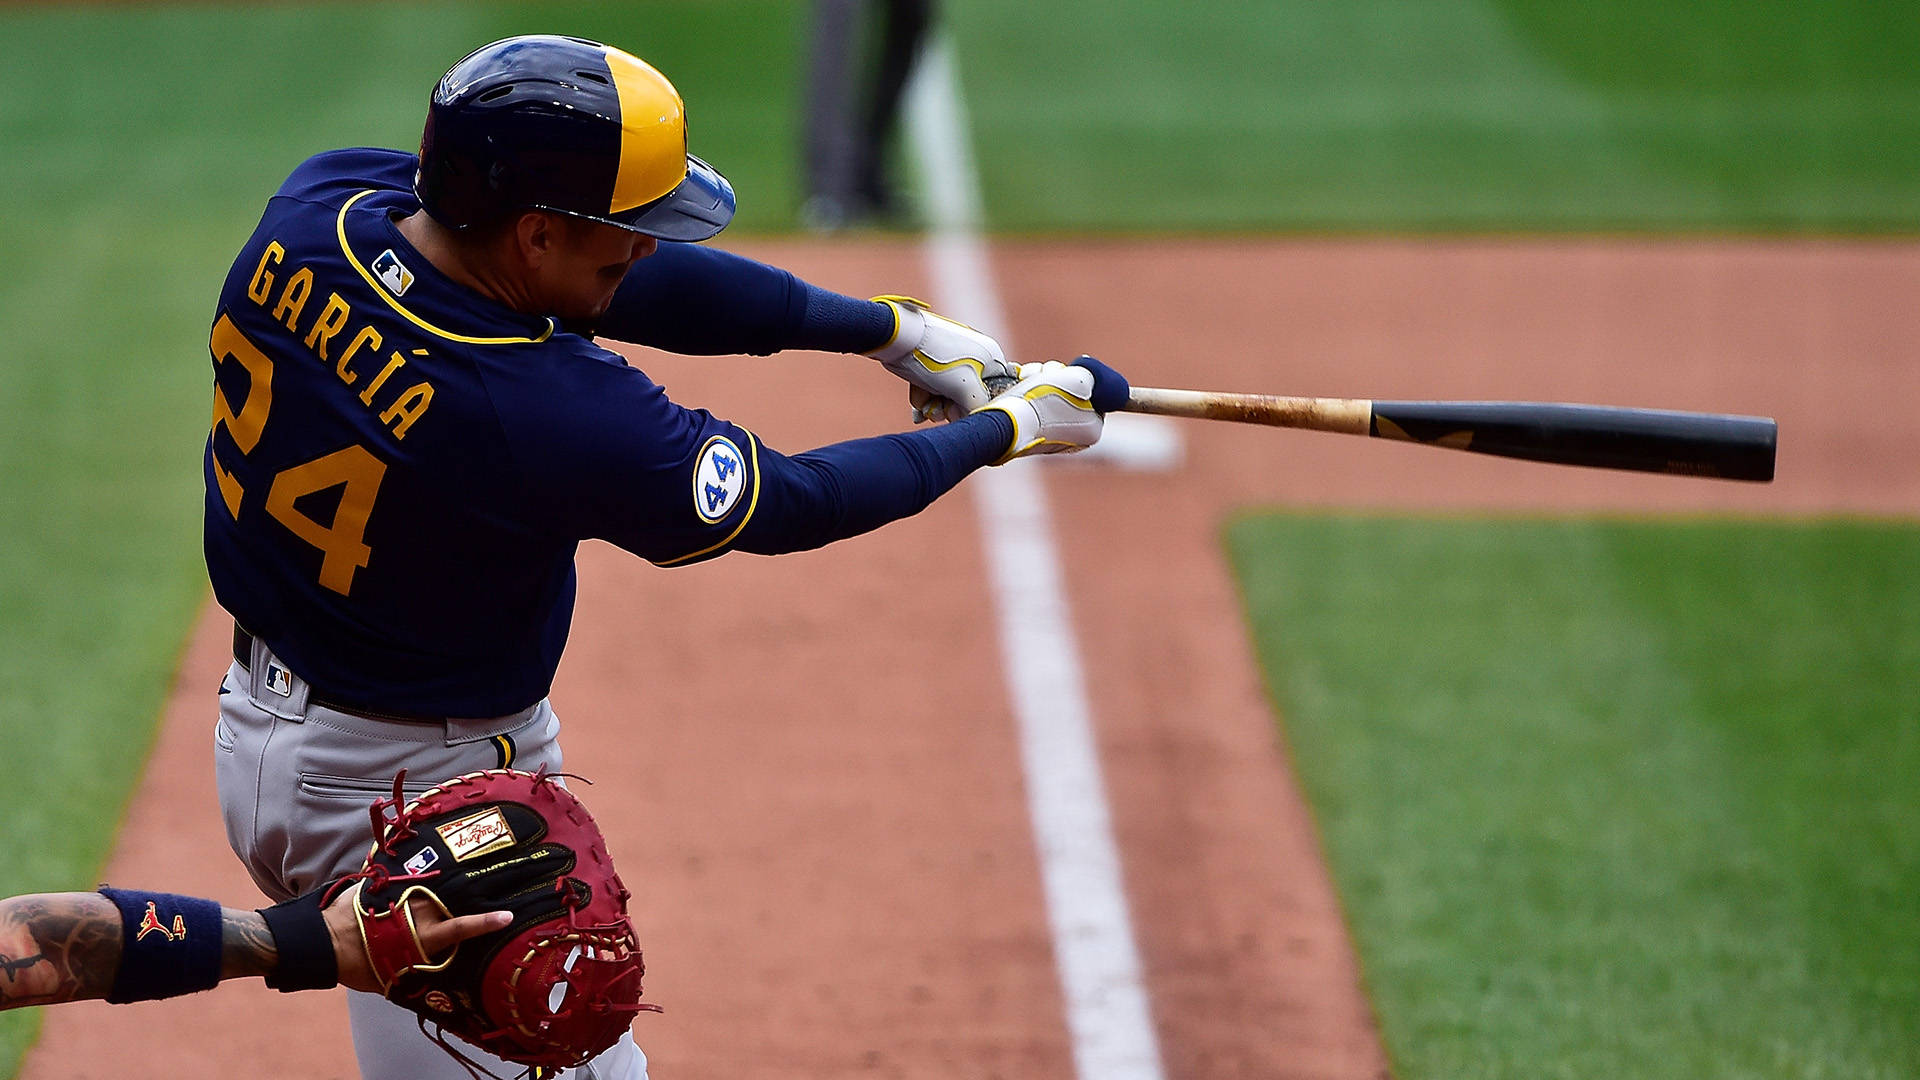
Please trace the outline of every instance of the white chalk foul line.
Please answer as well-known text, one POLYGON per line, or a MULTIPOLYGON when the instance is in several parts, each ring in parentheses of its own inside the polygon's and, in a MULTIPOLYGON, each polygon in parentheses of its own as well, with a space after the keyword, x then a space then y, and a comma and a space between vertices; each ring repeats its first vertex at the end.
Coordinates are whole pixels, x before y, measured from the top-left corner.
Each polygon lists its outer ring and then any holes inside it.
MULTIPOLYGON (((1082 669, 1037 462, 1024 460, 977 473, 971 480, 993 589, 1003 661, 1020 733, 1026 784, 1077 1074, 1081 1080, 1162 1080, 1162 1068, 1127 905, 1091 721, 1082 669)), ((945 306, 1012 347, 979 228, 980 205, 958 84, 946 39, 936 35, 920 64, 907 100, 910 134, 931 225, 926 248, 935 294, 945 306)))

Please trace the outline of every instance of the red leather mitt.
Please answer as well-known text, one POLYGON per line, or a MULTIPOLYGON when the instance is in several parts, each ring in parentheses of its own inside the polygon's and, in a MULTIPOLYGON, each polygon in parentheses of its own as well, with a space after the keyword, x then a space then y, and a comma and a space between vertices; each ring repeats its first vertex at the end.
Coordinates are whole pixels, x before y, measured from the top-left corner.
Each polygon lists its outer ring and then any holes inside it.
POLYGON ((505 1060, 549 1070, 576 1066, 611 1047, 629 1027, 635 1013, 659 1009, 640 1002, 644 965, 627 909, 629 894, 612 865, 603 836, 583 804, 545 771, 488 770, 455 777, 406 802, 397 776, 394 795, 370 807, 375 841, 361 870, 336 882, 328 896, 357 880, 354 907, 372 968, 388 998, 438 1026, 430 1036, 463 1062, 468 1060, 443 1037, 449 1033, 505 1060), (450 917, 504 910, 515 914, 507 928, 466 941, 446 956, 428 956, 418 942, 409 901, 425 897, 450 917))

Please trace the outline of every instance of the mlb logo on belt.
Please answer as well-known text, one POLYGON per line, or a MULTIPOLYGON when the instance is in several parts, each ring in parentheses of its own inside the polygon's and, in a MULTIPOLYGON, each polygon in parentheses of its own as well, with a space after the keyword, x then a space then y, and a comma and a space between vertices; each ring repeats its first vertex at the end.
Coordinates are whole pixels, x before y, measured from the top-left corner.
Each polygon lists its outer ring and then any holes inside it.
POLYGON ((373 272, 385 288, 396 297, 403 296, 415 279, 414 274, 401 263, 392 249, 386 249, 372 263, 373 272))
POLYGON ((275 662, 269 662, 267 667, 265 684, 267 689, 276 694, 283 697, 289 697, 291 693, 291 675, 289 671, 275 662))

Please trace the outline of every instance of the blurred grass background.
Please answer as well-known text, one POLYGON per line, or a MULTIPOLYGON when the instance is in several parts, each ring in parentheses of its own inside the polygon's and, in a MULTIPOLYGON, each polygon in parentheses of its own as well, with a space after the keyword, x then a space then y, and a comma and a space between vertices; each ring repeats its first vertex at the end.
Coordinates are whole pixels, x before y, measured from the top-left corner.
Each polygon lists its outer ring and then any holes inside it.
POLYGON ((1276 515, 1239 520, 1228 532, 1261 656, 1354 933, 1396 1077, 1838 1078, 1885 1080, 1920 1075, 1920 688, 1920 530, 1906 524, 1534 521, 1276 515))
MULTIPOLYGON (((0 893, 91 886, 151 737, 151 725, 204 581, 198 552, 199 460, 208 412, 205 336, 220 275, 278 180, 308 152, 349 144, 414 145, 431 83, 465 50, 508 33, 559 30, 615 41, 656 62, 688 97, 693 149, 723 167, 742 193, 738 232, 783 232, 794 225, 805 0, 654 0, 623 5, 362 2, 324 4, 0 6, 9 91, 0 97, 1 321, 8 342, 0 373, 0 734, 19 765, 0 826, 0 893)), ((1906 4, 1864 2, 1659 5, 1643 0, 1572 5, 1536 0, 1242 0, 1193 6, 1130 0, 951 0, 943 6, 957 46, 993 228, 1018 231, 1289 230, 1691 230, 1913 233, 1920 217, 1920 24, 1906 4)), ((36 1022, 32 1012, 0 1015, 0 1075, 7 1075, 36 1022)))
POLYGON ((952 19, 991 220, 1000 229, 1117 231, 1275 229, 1341 232, 1382 230, 1847 232, 1912 231, 1920 219, 1920 17, 1905 0, 1743 0, 1677 4, 1656 0, 1407 0, 1335 4, 1315 0, 1174 4, 1151 0, 951 0, 952 19))

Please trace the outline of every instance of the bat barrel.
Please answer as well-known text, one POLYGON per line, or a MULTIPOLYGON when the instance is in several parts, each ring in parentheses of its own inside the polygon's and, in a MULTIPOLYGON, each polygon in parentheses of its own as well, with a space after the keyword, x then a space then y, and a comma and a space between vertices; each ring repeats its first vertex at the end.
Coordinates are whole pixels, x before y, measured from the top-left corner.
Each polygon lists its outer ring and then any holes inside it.
POLYGON ((1776 421, 1762 417, 1551 403, 1505 402, 1409 402, 1373 401, 1369 435, 1541 462, 1764 482, 1773 479, 1777 434, 1776 421))

